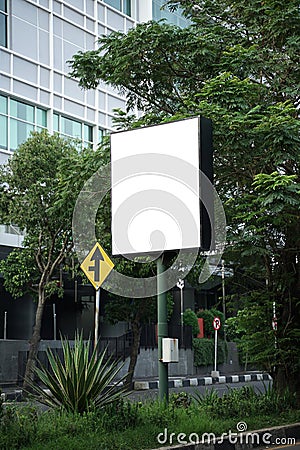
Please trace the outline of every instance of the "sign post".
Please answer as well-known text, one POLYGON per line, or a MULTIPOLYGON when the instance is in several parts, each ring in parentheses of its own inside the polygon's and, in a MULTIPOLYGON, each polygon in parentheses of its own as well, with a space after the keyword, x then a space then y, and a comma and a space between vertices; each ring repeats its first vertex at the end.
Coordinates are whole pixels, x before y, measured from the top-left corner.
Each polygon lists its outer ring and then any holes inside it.
POLYGON ((100 300, 100 287, 114 267, 113 263, 98 242, 95 245, 86 257, 81 265, 81 268, 91 283, 94 287, 96 291, 95 311, 94 340, 94 346, 96 349, 98 343, 99 335, 99 322, 100 300))
POLYGON ((163 361, 162 340, 168 336, 167 311, 167 299, 165 285, 165 267, 163 259, 164 255, 161 255, 157 260, 157 303, 158 325, 158 365, 159 387, 159 397, 161 401, 168 402, 169 398, 168 381, 168 363, 163 361))
POLYGON ((180 290, 180 295, 181 303, 180 301, 181 319, 181 346, 183 346, 183 310, 183 296, 184 280, 180 279, 179 280, 177 283, 177 286, 180 290))
POLYGON ((221 325, 221 321, 219 317, 215 317, 213 321, 213 325, 215 332, 215 346, 214 371, 211 372, 211 376, 214 377, 218 377, 219 375, 219 371, 217 371, 217 352, 218 334, 218 330, 220 329, 221 325))

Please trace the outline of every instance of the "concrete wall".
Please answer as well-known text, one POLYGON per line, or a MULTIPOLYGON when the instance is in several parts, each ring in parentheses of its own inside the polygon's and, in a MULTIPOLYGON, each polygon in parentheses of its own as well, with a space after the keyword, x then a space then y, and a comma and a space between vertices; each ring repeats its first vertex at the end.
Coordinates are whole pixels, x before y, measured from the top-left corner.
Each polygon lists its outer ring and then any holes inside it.
MULTIPOLYGON (((28 341, 20 340, 6 340, 0 339, 0 384, 16 384, 18 379, 19 357, 19 352, 23 352, 28 351, 29 347, 28 341)), ((39 351, 45 351, 49 347, 61 348, 61 341, 47 341, 45 340, 40 343, 39 351)))
MULTIPOLYGON (((158 352, 157 348, 155 349, 141 349, 138 358, 134 374, 134 378, 137 379, 149 378, 150 379, 158 377, 158 352)), ((185 350, 180 348, 179 353, 179 363, 169 363, 169 376, 173 377, 180 376, 192 375, 196 373, 195 368, 193 364, 193 351, 190 349, 185 350)), ((126 374, 128 370, 129 364, 129 358, 127 358, 123 367, 121 371, 119 372, 118 377, 119 378, 126 374)))
MULTIPOLYGON (((29 346, 28 341, 20 340, 6 340, 0 339, 0 384, 16 384, 18 379, 19 363, 19 352, 24 352, 28 350, 29 346)), ((169 363, 169 377, 181 377, 193 375, 204 375, 209 374, 213 368, 209 366, 197 368, 193 365, 194 358, 192 349, 179 349, 179 363, 169 363)), ((158 375, 158 353, 157 349, 141 349, 139 354, 134 376, 135 379, 148 378, 156 378, 158 375)), ((239 366, 237 350, 234 343, 228 343, 228 359, 226 363, 217 367, 221 374, 233 374, 241 372, 243 368, 239 366)), ((39 351, 44 351, 49 347, 53 347, 57 348, 61 347, 61 341, 55 341, 41 340, 39 351)), ((123 367, 118 376, 119 377, 127 373, 129 362, 129 358, 127 358, 123 367)), ((70 341, 71 344, 75 341, 70 341)))

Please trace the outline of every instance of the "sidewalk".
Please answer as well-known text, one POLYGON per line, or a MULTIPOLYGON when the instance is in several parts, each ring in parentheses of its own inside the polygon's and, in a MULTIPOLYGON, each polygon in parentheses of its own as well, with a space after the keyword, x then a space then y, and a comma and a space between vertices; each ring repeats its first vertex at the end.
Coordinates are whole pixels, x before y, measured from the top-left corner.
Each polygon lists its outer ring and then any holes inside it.
MULTIPOLYGON (((181 377, 169 377, 169 388, 175 388, 195 386, 202 386, 216 384, 237 383, 241 382, 260 381, 271 381, 272 379, 270 375, 266 373, 252 373, 250 374, 245 374, 222 376, 217 377, 205 376, 197 377, 193 376, 181 377)), ((158 389, 159 385, 159 381, 155 378, 156 379, 147 380, 143 379, 134 381, 134 390, 139 390, 158 389)))

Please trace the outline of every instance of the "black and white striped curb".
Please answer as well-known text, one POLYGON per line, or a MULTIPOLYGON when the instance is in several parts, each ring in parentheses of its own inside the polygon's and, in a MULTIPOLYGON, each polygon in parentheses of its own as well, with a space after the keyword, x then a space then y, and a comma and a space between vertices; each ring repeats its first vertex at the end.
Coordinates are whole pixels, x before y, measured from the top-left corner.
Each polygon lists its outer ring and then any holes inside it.
MULTIPOLYGON (((255 374, 234 375, 226 376, 212 377, 190 378, 181 378, 169 380, 169 388, 175 388, 195 386, 203 386, 215 384, 226 384, 243 382, 260 381, 271 381, 272 379, 270 375, 266 373, 257 373, 255 374)), ((144 381, 134 381, 134 390, 140 390, 159 389, 159 380, 149 381, 144 381)))
MULTIPOLYGON (((168 383, 169 388, 175 388, 199 386, 205 386, 215 384, 226 384, 243 382, 260 381, 271 381, 272 379, 270 375, 266 373, 258 373, 254 374, 234 375, 226 376, 212 377, 190 378, 186 378, 170 379, 168 383)), ((159 389, 159 380, 147 381, 140 381, 134 381, 133 386, 133 390, 140 390, 159 389)), ((14 390, 10 392, 1 393, 1 399, 3 402, 10 401, 23 401, 23 393, 21 389, 19 390, 14 390)), ((123 385, 123 382, 117 382, 113 384, 119 387, 123 385)))

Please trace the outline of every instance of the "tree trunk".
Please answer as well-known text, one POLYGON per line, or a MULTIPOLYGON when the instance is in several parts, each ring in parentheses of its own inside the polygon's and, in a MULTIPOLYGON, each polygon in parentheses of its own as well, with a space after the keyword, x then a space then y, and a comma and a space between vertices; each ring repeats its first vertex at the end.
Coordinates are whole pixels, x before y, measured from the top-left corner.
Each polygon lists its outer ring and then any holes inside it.
POLYGON ((141 326, 140 322, 138 320, 131 322, 132 331, 133 335, 133 341, 131 349, 129 366, 127 378, 126 376, 126 383, 129 389, 133 388, 132 387, 132 382, 135 368, 139 351, 141 332, 141 326))
POLYGON ((43 314, 45 302, 44 297, 44 292, 39 293, 39 298, 36 312, 34 329, 33 334, 30 340, 29 351, 26 367, 23 385, 23 389, 29 391, 30 389, 30 384, 34 379, 34 369, 36 365, 36 359, 39 347, 40 340, 41 336, 40 336, 42 321, 43 314))

